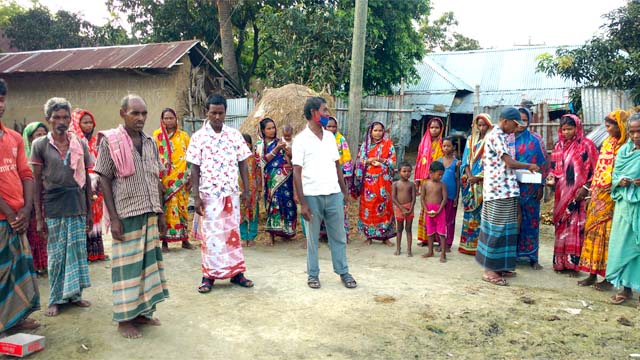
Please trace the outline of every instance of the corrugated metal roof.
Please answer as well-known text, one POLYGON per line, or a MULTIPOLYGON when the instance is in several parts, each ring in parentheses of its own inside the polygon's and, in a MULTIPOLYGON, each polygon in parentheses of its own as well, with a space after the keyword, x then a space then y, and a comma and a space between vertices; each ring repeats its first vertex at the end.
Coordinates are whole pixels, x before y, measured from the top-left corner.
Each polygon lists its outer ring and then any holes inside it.
POLYGON ((118 46, 48 50, 0 54, 0 74, 19 73, 55 72, 116 69, 167 69, 172 67, 187 53, 195 46, 199 44, 199 41, 192 40, 176 42, 118 46))
POLYGON ((634 106, 629 91, 621 91, 608 89, 592 88, 585 88, 581 90, 582 109, 583 115, 582 117, 584 122, 598 123, 602 122, 605 117, 612 111, 618 109, 628 110, 634 106))
MULTIPOLYGON (((554 105, 561 104, 566 104, 570 101, 569 96, 568 89, 560 88, 558 89, 539 89, 516 91, 508 91, 480 92, 480 107, 519 106, 523 100, 529 100, 536 104, 546 103, 554 105)), ((474 114, 474 94, 469 94, 462 99, 462 102, 452 104, 451 109, 451 113, 461 113, 474 114)))
MULTIPOLYGON (((423 62, 417 66, 420 79, 417 84, 407 86, 404 94, 420 93, 453 89, 473 91, 474 85, 480 85, 480 90, 485 99, 481 95, 481 106, 499 106, 502 99, 503 104, 518 104, 523 99, 522 94, 535 103, 534 99, 558 98, 565 100, 564 91, 577 86, 575 82, 558 76, 550 77, 545 74, 536 71, 538 61, 537 57, 544 53, 555 54, 557 47, 553 46, 538 46, 507 49, 496 49, 469 51, 434 53, 428 54, 423 62), (459 84, 448 81, 452 78, 459 79, 459 84), (442 75, 443 71, 452 76, 446 78, 442 75), (518 96, 517 102, 512 101, 518 96)), ((473 95, 469 95, 471 104, 471 113, 473 108, 473 95)), ((466 107, 464 112, 469 112, 466 107)))

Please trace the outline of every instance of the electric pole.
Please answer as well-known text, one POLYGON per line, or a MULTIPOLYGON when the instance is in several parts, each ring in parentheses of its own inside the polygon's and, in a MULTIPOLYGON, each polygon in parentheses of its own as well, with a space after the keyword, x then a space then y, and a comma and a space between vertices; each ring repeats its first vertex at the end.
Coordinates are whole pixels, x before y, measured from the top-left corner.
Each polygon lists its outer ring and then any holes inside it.
POLYGON ((350 76, 350 83, 347 131, 347 136, 348 142, 357 146, 360 142, 360 125, 362 96, 364 60, 366 31, 368 0, 355 0, 355 14, 352 47, 352 52, 350 76))

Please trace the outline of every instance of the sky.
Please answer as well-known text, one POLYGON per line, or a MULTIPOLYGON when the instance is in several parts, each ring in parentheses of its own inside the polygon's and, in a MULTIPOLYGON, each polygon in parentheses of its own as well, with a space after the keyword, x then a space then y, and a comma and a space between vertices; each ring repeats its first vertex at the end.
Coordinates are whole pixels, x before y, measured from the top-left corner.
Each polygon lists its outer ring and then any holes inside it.
MULTIPOLYGON (((626 0, 452 0, 432 0, 432 19, 436 18, 445 11, 453 11, 459 22, 457 30, 461 34, 478 40, 483 48, 502 48, 528 44, 565 45, 580 45, 597 33, 604 22, 602 15, 625 4, 626 0)), ((83 14, 86 19, 97 25, 104 24, 109 16, 104 0, 39 0, 53 11, 62 9, 83 14)), ((29 6, 30 0, 18 0, 22 5, 29 6)))

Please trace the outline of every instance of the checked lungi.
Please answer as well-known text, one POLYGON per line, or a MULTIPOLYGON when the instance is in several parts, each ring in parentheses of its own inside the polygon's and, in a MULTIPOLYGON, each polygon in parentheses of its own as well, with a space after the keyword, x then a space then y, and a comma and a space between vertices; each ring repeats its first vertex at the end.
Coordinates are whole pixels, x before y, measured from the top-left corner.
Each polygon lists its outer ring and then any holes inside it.
POLYGON ((511 271, 515 269, 516 265, 516 255, 519 230, 518 221, 518 197, 512 197, 510 198, 484 201, 482 209, 482 218, 480 228, 480 232, 477 250, 475 257, 476 261, 487 270, 496 271, 511 271))

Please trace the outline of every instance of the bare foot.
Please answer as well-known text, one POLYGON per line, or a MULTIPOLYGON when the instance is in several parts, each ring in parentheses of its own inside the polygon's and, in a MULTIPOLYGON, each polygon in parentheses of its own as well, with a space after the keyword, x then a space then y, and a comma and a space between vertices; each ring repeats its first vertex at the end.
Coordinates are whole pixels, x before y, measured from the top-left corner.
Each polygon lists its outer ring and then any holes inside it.
POLYGON ((135 324, 141 325, 145 325, 160 326, 161 324, 160 320, 156 318, 150 318, 142 316, 139 316, 134 319, 131 321, 135 324))
POLYGON ((162 253, 168 253, 169 251, 168 243, 167 242, 163 242, 162 245, 162 253))
POLYGON ((578 271, 574 270, 569 270, 568 269, 567 274, 570 278, 575 278, 579 277, 580 273, 578 271))
POLYGON ((412 253, 410 250, 407 254, 407 257, 413 257, 412 253))
MULTIPOLYGON (((440 257, 440 262, 442 263, 446 263, 447 261, 447 260, 446 256, 441 256, 440 257)), ((442 254, 444 255, 444 253, 442 254)))
POLYGON ((246 247, 253 247, 255 245, 254 241, 247 241, 246 247))
POLYGON ((185 249, 191 250, 195 248, 194 247, 189 241, 183 241, 182 244, 182 248, 185 249))
POLYGON ((307 245, 306 240, 301 246, 302 249, 307 249, 307 245))
POLYGON ((438 246, 434 246, 434 247, 437 252, 441 252, 441 248, 438 244, 438 246))
POLYGON ((434 255, 433 251, 429 251, 431 252, 428 252, 422 255, 422 258, 426 258, 433 257, 434 255))
POLYGON ((120 322, 118 325, 118 332, 124 337, 130 339, 136 339, 142 337, 142 335, 138 329, 134 326, 133 321, 128 321, 124 322, 120 322))
POLYGON ((275 238, 274 240, 273 236, 267 244, 267 246, 274 246, 275 244, 275 238))
POLYGON ((401 252, 400 250, 396 250, 394 253, 394 255, 398 256, 399 254, 400 256, 401 252))
POLYGON ((242 242, 242 247, 248 247, 248 241, 244 240, 242 242))
POLYGON ((596 281, 597 280, 597 276, 593 274, 590 274, 587 278, 577 282, 577 285, 582 286, 589 286, 593 285, 596 281))
POLYGON ((537 262, 534 263, 532 263, 531 266, 533 270, 542 270, 543 268, 544 267, 537 262))
POLYGON ((45 310, 44 315, 48 317, 53 317, 58 315, 59 313, 59 305, 55 304, 52 304, 45 310))
POLYGON ((36 329, 40 327, 40 323, 32 319, 24 319, 17 323, 14 327, 14 329, 21 330, 32 330, 36 329))
POLYGON ((451 253, 451 248, 449 247, 448 246, 446 252, 449 253, 451 253))
POLYGON ((347 239, 347 244, 350 244, 351 242, 351 241, 348 237, 347 239))
POLYGON ((87 300, 81 299, 81 300, 73 302, 70 302, 71 304, 79 307, 86 308, 91 306, 91 302, 87 300))
POLYGON ((612 284, 605 279, 600 282, 595 284, 592 286, 595 290, 602 291, 606 291, 610 290, 613 286, 612 284))
POLYGON ((371 239, 367 239, 363 242, 365 245, 369 245, 368 246, 372 245, 372 241, 371 239))
POLYGON ((383 244, 384 244, 390 247, 395 246, 395 243, 394 243, 387 239, 388 240, 383 240, 383 244))

